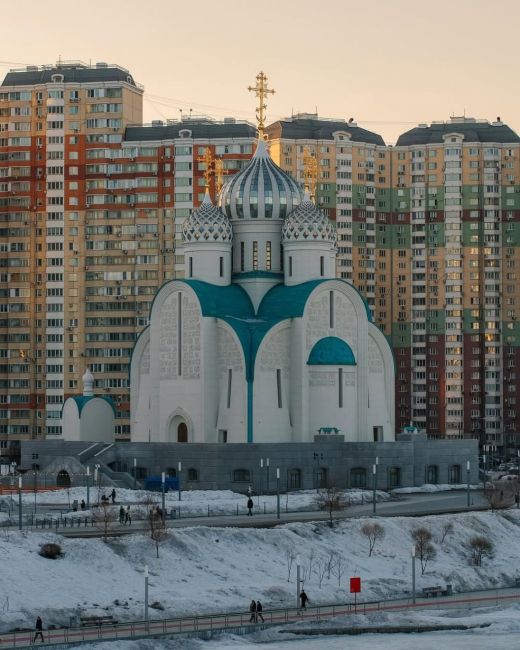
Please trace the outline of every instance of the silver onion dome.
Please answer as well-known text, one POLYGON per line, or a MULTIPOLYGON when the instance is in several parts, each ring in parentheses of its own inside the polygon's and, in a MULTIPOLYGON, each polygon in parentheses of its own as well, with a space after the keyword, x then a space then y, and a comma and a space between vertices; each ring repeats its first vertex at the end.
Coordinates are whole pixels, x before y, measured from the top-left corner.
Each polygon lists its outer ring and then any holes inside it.
POLYGON ((219 208, 213 205, 207 192, 202 203, 185 221, 183 225, 182 236, 184 242, 202 241, 215 242, 231 242, 233 237, 232 226, 229 220, 222 212, 219 208))
POLYGON ((282 228, 282 241, 326 241, 336 244, 336 226, 315 206, 306 190, 304 198, 300 205, 290 214, 284 222, 282 228))
POLYGON ((220 196, 219 205, 229 219, 283 219, 300 204, 303 197, 302 190, 293 178, 281 169, 273 162, 268 154, 265 141, 259 139, 256 152, 247 166, 240 172, 233 177, 223 186, 220 196))

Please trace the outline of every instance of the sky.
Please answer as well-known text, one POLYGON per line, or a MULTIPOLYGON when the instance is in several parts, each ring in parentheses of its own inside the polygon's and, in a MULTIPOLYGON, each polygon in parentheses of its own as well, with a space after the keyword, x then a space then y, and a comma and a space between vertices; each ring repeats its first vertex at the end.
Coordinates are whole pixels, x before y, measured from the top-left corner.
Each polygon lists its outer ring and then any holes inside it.
POLYGON ((399 134, 420 123, 463 115, 494 120, 498 117, 520 132, 517 31, 520 18, 519 0, 438 0, 429 3, 424 0, 262 0, 256 3, 249 0, 91 0, 84 2, 53 0, 51 11, 47 3, 27 0, 23 2, 2 2, 2 43, 0 77, 19 64, 47 65, 61 59, 116 63, 130 70, 136 80, 145 86, 144 120, 178 118, 181 110, 198 114, 254 120, 255 98, 246 88, 255 83, 255 75, 263 69, 277 94, 269 98, 267 123, 298 112, 318 112, 321 117, 353 118, 362 126, 381 134, 389 144, 395 142, 399 134))

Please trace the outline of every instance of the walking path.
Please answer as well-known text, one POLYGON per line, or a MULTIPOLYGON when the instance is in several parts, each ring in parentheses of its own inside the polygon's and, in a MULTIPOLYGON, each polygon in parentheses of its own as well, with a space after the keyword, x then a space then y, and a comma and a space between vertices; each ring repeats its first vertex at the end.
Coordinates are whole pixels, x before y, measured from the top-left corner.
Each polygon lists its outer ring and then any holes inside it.
MULTIPOLYGON (((503 589, 474 592, 468 592, 428 599, 418 598, 415 604, 411 599, 391 600, 366 603, 315 606, 302 610, 295 608, 268 610, 263 612, 265 622, 258 626, 249 623, 250 613, 225 613, 159 620, 137 621, 89 627, 44 630, 45 645, 65 647, 83 643, 101 642, 184 635, 207 635, 213 632, 234 631, 245 628, 252 629, 296 623, 326 621, 335 617, 357 613, 368 613, 380 611, 393 611, 435 609, 464 608, 498 605, 506 606, 520 601, 520 588, 503 589)), ((41 646, 41 643, 33 644, 34 630, 0 635, 1 650, 8 650, 41 646)))

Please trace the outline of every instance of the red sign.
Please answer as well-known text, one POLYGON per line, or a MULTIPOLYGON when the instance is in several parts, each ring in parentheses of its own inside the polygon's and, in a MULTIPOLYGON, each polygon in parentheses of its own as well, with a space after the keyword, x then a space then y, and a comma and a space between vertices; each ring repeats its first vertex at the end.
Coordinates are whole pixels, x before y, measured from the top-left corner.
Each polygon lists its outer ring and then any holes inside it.
POLYGON ((360 593, 361 591, 361 578, 359 577, 351 577, 350 580, 350 593, 360 593))

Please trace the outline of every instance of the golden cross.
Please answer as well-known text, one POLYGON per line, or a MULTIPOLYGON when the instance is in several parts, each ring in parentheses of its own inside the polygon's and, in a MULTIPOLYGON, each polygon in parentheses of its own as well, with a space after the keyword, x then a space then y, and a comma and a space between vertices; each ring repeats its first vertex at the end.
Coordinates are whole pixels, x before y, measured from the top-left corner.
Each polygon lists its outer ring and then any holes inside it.
POLYGON ((256 77, 256 86, 249 86, 247 91, 254 92, 259 100, 259 105, 256 110, 256 114, 258 125, 258 135, 260 139, 263 139, 265 126, 265 111, 267 107, 266 100, 268 94, 274 94, 275 90, 267 88, 267 76, 261 71, 256 77))
POLYGON ((316 188, 318 171, 318 167, 316 157, 311 154, 309 147, 304 148, 303 160, 304 170, 303 169, 304 184, 308 189, 311 197, 315 197, 316 188))
POLYGON ((229 170, 224 170, 224 162, 222 158, 217 158, 214 162, 215 174, 216 182, 215 180, 216 188, 216 193, 218 194, 222 188, 223 182, 223 176, 229 173, 229 170))
POLYGON ((215 173, 215 161, 212 155, 212 153, 209 147, 206 147, 205 150, 204 155, 198 157, 197 160, 200 163, 205 163, 205 168, 203 174, 205 180, 207 191, 209 192, 211 176, 215 173))

